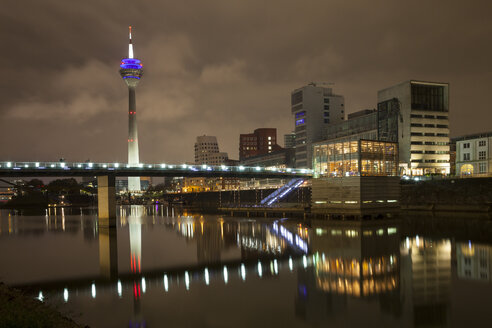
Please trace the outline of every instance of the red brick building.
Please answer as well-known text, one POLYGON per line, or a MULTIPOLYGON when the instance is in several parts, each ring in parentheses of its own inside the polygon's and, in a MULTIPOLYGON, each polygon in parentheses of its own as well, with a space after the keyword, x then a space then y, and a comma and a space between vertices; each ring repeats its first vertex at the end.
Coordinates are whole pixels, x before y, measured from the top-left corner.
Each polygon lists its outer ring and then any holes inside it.
POLYGON ((277 133, 276 128, 260 128, 253 131, 255 132, 248 134, 240 134, 239 153, 239 159, 241 160, 249 157, 254 156, 271 153, 272 151, 281 150, 282 148, 277 143, 277 133))

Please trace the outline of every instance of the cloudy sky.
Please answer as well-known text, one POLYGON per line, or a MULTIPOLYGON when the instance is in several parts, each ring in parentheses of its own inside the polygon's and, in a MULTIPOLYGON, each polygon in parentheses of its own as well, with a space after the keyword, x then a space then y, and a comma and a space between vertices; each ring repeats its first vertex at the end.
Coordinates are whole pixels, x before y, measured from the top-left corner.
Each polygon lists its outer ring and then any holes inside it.
POLYGON ((450 82, 450 123, 452 136, 492 130, 492 107, 489 101, 492 88, 491 1, 417 1, 247 0, 146 1, 102 0, 3 0, 0 15, 0 71, 1 117, 0 160, 58 160, 61 156, 70 161, 125 162, 127 158, 128 108, 127 88, 118 73, 120 59, 127 55, 127 25, 133 25, 135 55, 143 61, 145 74, 137 90, 137 105, 141 162, 153 163, 193 161, 193 143, 197 135, 216 135, 222 151, 228 152, 230 158, 238 158, 239 133, 248 133, 259 127, 276 127, 280 139, 294 128, 289 106, 291 90, 312 81, 333 82, 334 91, 345 96, 347 112, 376 107, 377 90, 411 79, 450 82))

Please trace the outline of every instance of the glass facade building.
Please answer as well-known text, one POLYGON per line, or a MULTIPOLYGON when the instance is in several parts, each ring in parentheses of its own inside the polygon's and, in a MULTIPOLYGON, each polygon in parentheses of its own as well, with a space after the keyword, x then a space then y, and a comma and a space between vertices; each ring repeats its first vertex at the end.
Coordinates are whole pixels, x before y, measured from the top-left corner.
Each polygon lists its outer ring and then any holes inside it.
POLYGON ((313 145, 313 165, 314 177, 333 177, 356 176, 398 176, 398 144, 394 142, 387 142, 361 139, 355 141, 337 142, 323 141, 313 145))

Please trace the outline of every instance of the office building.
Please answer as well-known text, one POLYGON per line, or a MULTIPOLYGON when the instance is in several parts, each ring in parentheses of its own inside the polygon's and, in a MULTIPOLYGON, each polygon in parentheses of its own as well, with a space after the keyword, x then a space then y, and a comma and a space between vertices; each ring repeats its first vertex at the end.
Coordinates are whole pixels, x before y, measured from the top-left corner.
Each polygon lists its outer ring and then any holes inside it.
POLYGON ((284 148, 295 148, 295 141, 296 137, 295 132, 290 132, 292 133, 286 134, 284 136, 284 148))
MULTIPOLYGON (((120 66, 120 73, 128 87, 129 93, 129 122, 128 145, 128 164, 131 166, 135 166, 139 164, 138 132, 137 128, 136 105, 136 88, 143 75, 143 71, 141 61, 135 58, 134 57, 131 33, 131 25, 129 28, 129 51, 128 58, 122 59, 120 66)), ((140 177, 128 177, 128 190, 137 192, 141 190, 140 181, 140 177)))
POLYGON ((248 134, 240 134, 239 151, 239 159, 240 161, 248 157, 266 154, 270 153, 277 150, 280 150, 281 148, 277 143, 277 132, 275 128, 260 128, 253 131, 255 132, 248 134))
POLYGON ((480 175, 485 176, 490 174, 492 166, 492 159, 491 155, 492 147, 492 132, 485 133, 482 133, 453 138, 453 143, 455 143, 456 157, 456 175, 460 175, 464 176, 469 175, 480 175))
POLYGON ((377 140, 378 132, 378 119, 377 110, 374 109, 370 110, 366 109, 354 113, 348 114, 347 120, 346 120, 326 126, 323 132, 323 140, 336 141, 342 142, 345 141, 355 141, 360 139, 377 140))
MULTIPOLYGON (((116 193, 126 193, 130 191, 128 187, 128 185, 129 181, 125 179, 116 179, 115 182, 116 193)), ((140 181, 140 186, 143 191, 147 190, 151 184, 151 180, 150 177, 142 177, 140 181)))
POLYGON ((295 149, 296 165, 297 168, 312 168, 312 151, 311 146, 313 142, 321 141, 323 138, 323 133, 324 129, 327 125, 336 123, 344 120, 344 96, 333 94, 332 88, 321 87, 314 83, 306 85, 291 92, 291 112, 294 116, 296 143, 295 149))
POLYGON ((449 85, 445 83, 427 82, 411 80, 382 90, 378 91, 378 112, 394 113, 397 109, 398 113, 397 120, 392 121, 380 119, 377 124, 386 123, 386 126, 382 125, 378 126, 378 138, 383 141, 382 137, 393 138, 389 135, 397 133, 400 154, 399 155, 401 174, 412 175, 439 174, 450 174, 449 135, 449 85))
POLYGON ((294 148, 283 148, 266 154, 248 157, 239 162, 241 165, 246 166, 256 167, 257 166, 261 167, 280 168, 290 168, 294 167, 295 163, 295 152, 294 148))
POLYGON ((215 166, 221 165, 225 164, 228 158, 228 154, 224 152, 219 152, 219 148, 216 136, 208 136, 205 135, 197 137, 196 142, 194 146, 195 160, 195 164, 205 164, 215 166))

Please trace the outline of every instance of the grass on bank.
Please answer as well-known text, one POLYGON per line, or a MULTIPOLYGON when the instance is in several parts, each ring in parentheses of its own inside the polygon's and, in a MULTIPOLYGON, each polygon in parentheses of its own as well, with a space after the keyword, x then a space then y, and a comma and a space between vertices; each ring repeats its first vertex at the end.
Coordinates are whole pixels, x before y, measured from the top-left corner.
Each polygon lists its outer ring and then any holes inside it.
POLYGON ((19 291, 8 287, 4 284, 0 282, 0 328, 15 328, 20 327, 45 328, 82 328, 71 319, 65 317, 59 312, 51 308, 45 304, 35 299, 24 295, 19 291))

